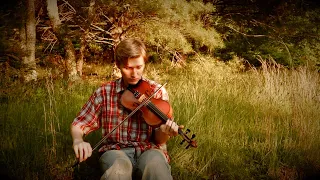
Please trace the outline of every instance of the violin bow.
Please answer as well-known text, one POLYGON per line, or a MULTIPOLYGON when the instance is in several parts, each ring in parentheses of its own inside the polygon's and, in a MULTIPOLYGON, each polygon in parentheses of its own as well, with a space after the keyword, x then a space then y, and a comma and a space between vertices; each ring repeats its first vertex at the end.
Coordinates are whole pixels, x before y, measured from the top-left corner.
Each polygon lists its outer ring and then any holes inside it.
MULTIPOLYGON (((165 83, 159 87, 156 91, 147 98, 138 106, 123 120, 116 126, 106 135, 96 144, 92 150, 92 152, 96 150, 115 130, 127 120, 133 115, 143 106, 147 104, 151 98, 153 98, 154 95, 163 87, 167 84, 167 82, 165 83)), ((75 167, 80 163, 78 159, 77 158, 77 162, 71 167, 73 168, 75 167)))

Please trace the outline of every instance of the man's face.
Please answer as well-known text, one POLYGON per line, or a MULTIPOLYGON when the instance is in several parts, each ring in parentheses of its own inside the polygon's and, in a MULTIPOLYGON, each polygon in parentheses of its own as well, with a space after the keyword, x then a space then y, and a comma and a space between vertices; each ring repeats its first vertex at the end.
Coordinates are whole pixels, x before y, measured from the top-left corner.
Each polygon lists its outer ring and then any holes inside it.
POLYGON ((127 64, 121 64, 119 68, 121 72, 123 80, 124 80, 124 85, 126 86, 130 84, 130 85, 134 85, 138 83, 138 82, 141 78, 144 70, 145 64, 144 60, 142 56, 140 56, 136 58, 129 58, 127 62, 127 64))

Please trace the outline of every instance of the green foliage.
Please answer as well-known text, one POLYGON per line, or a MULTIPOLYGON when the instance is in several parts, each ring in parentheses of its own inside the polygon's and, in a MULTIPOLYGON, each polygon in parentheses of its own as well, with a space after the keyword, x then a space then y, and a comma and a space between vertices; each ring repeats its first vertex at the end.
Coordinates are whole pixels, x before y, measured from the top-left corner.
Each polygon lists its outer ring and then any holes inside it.
MULTIPOLYGON (((268 58, 270 57, 280 64, 290 67, 294 67, 307 64, 311 67, 315 67, 319 62, 319 49, 318 45, 320 40, 320 31, 317 27, 320 21, 318 14, 319 14, 319 9, 316 5, 315 8, 301 7, 297 4, 291 3, 279 3, 272 8, 272 11, 268 12, 268 16, 262 13, 252 14, 241 14, 241 13, 223 17, 216 27, 219 31, 227 40, 225 48, 218 50, 214 53, 222 59, 227 60, 231 58, 234 54, 244 58, 254 65, 260 65, 259 61, 257 61, 258 57, 268 58)), ((258 8, 263 8, 262 6, 258 8)))
POLYGON ((102 53, 103 51, 102 47, 95 43, 89 43, 88 45, 91 52, 96 53, 102 53))
POLYGON ((205 16, 214 10, 213 6, 209 4, 205 4, 200 1, 194 1, 188 2, 184 0, 176 0, 172 1, 166 0, 160 0, 156 1, 138 1, 137 8, 143 13, 146 18, 142 19, 142 20, 137 28, 135 28, 136 32, 132 32, 135 36, 139 36, 144 38, 146 42, 157 49, 151 49, 154 51, 165 53, 170 53, 177 51, 186 54, 201 50, 207 52, 211 51, 218 47, 222 47, 223 43, 219 35, 213 27, 205 27, 203 20, 205 16))
POLYGON ((192 48, 190 44, 179 30, 180 29, 172 28, 164 23, 160 23, 157 21, 149 21, 144 24, 144 28, 148 30, 145 35, 146 40, 150 45, 160 49, 160 50, 170 52, 177 50, 181 51, 184 53, 188 53, 192 52, 192 48))
MULTIPOLYGON (((227 62, 236 56, 244 59, 254 65, 260 66, 259 58, 272 58, 277 62, 289 67, 295 67, 301 65, 307 65, 314 68, 319 69, 319 40, 320 34, 318 26, 320 22, 319 16, 320 10, 316 3, 312 4, 312 0, 302 1, 298 0, 282 1, 241 1, 228 7, 228 3, 234 3, 234 1, 220 1, 217 6, 217 1, 185 0, 124 0, 114 1, 108 0, 96 1, 94 14, 90 28, 88 13, 89 1, 83 1, 69 0, 70 6, 66 3, 61 13, 68 14, 68 8, 74 8, 76 14, 71 13, 62 24, 63 36, 71 39, 77 53, 82 46, 81 39, 88 36, 88 44, 84 60, 95 59, 100 62, 109 57, 108 63, 112 61, 114 45, 123 37, 140 37, 147 43, 153 62, 165 59, 173 59, 176 52, 187 57, 199 53, 215 56, 227 62), (89 36, 84 34, 89 26, 89 36)), ((0 53, 18 54, 20 48, 16 45, 19 38, 19 28, 25 16, 24 3, 14 0, 0 8, 0 41, 0 53)), ((47 28, 50 24, 46 12, 42 11, 46 5, 45 1, 36 1, 36 14, 38 19, 37 32, 37 51, 36 56, 42 61, 43 56, 47 53, 63 55, 64 51, 62 42, 55 43, 51 30, 47 28)))

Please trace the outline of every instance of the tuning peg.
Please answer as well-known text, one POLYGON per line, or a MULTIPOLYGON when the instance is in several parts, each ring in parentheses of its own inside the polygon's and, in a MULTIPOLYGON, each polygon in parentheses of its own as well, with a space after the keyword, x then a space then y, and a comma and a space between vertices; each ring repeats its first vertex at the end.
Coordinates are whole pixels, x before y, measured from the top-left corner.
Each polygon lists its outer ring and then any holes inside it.
POLYGON ((186 140, 184 138, 180 143, 181 146, 186 140))
MULTIPOLYGON (((185 134, 185 135, 189 133, 190 131, 190 129, 186 129, 185 134)), ((180 143, 181 146, 186 140, 184 138, 180 143)))
MULTIPOLYGON (((191 138, 192 139, 194 139, 196 136, 194 133, 191 138)), ((191 144, 190 144, 187 146, 186 147, 187 150, 189 148, 191 144)))

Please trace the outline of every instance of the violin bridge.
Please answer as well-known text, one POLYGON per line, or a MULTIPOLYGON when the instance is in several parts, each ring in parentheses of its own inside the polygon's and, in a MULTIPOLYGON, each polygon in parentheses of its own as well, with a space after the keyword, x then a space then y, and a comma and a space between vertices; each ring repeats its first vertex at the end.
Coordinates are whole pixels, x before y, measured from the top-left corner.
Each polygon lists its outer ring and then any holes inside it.
POLYGON ((142 101, 146 99, 146 97, 143 93, 139 98, 138 101, 141 102, 139 103, 144 102, 142 101))

